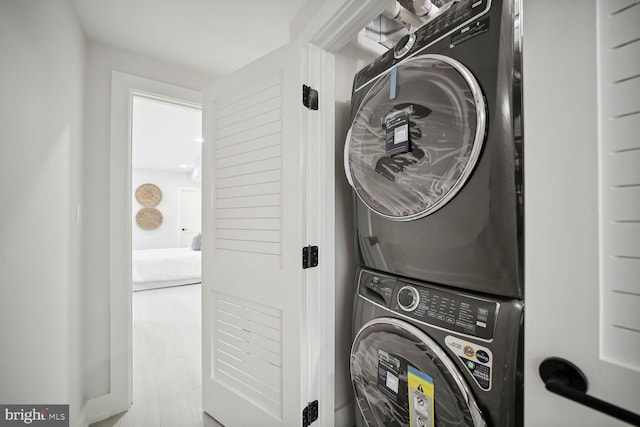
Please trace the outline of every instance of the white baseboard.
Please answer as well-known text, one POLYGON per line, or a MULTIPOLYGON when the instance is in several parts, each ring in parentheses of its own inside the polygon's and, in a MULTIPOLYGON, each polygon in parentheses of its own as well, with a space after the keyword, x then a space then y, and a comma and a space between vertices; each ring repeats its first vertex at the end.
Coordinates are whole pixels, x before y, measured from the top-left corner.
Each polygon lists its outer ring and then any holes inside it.
POLYGON ((112 395, 109 393, 98 397, 88 400, 85 405, 84 413, 86 422, 85 425, 89 425, 108 418, 115 415, 113 405, 112 395))

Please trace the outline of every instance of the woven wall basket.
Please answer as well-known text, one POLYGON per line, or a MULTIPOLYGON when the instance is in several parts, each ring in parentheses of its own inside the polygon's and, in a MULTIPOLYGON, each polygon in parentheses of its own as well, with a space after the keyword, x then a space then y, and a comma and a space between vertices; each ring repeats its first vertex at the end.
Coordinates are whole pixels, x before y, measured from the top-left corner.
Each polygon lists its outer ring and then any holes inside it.
POLYGON ((148 207, 154 207, 158 205, 162 199, 162 191, 156 185, 149 183, 140 185, 136 190, 135 195, 136 200, 142 205, 148 207))
POLYGON ((146 207, 139 210, 136 215, 136 222, 139 227, 144 230, 152 230, 158 228, 162 224, 163 218, 162 214, 157 208, 146 207))

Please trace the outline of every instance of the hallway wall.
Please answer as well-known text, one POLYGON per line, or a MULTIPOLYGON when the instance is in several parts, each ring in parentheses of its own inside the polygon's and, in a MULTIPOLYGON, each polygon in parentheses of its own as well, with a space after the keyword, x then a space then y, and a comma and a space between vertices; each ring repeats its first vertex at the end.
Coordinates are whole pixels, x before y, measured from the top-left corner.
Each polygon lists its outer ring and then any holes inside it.
POLYGON ((0 186, 0 401, 4 404, 70 404, 71 425, 82 424, 82 340, 81 225, 76 219, 76 209, 81 203, 83 88, 85 44, 83 33, 70 0, 48 1, 44 0, 18 1, 1 0, 0 6, 0 186))
POLYGON ((164 62, 158 61, 89 41, 87 52, 85 82, 85 124, 84 165, 83 172, 85 208, 85 232, 83 241, 84 263, 84 301, 83 305, 85 325, 84 346, 85 397, 89 399, 107 394, 110 390, 110 327, 109 323, 110 295, 109 281, 110 205, 111 83, 112 70, 197 90, 215 77, 186 69, 164 62))
POLYGON ((180 234, 179 195, 180 189, 192 188, 200 191, 201 187, 200 183, 192 181, 188 172, 163 171, 144 169, 133 169, 132 174, 132 246, 133 250, 180 247, 181 233, 180 234), (156 207, 163 215, 162 223, 158 228, 151 230, 144 230, 136 224, 136 214, 143 206, 135 199, 135 191, 138 186, 146 183, 152 183, 158 186, 162 192, 162 199, 156 207))

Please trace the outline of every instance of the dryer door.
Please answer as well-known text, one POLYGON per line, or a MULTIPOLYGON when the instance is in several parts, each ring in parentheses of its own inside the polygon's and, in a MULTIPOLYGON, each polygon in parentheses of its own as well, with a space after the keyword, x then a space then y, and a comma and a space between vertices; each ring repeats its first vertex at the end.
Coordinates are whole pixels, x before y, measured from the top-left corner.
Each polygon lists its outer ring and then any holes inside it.
POLYGON ((387 218, 397 220, 411 220, 421 218, 437 211, 456 195, 471 174, 478 159, 484 142, 486 125, 486 108, 479 84, 470 71, 458 61, 442 55, 429 54, 412 58, 402 63, 372 84, 356 113, 345 144, 345 170, 350 183, 363 203, 375 212, 387 218))
POLYGON ((362 416, 369 427, 410 426, 486 426, 483 416, 463 377, 452 361, 437 343, 420 330, 406 322, 391 318, 379 318, 369 322, 360 329, 353 343, 351 355, 351 374, 357 402, 362 416))

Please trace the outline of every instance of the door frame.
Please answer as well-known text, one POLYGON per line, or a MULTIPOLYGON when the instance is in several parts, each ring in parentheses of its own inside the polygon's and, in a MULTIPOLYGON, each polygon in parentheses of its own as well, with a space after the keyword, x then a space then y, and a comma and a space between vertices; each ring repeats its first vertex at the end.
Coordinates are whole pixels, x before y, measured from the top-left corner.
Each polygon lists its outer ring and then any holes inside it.
POLYGON ((319 102, 319 114, 310 125, 309 129, 319 133, 321 141, 326 142, 322 147, 310 147, 323 161, 315 184, 325 210, 312 217, 309 221, 319 221, 321 225, 317 243, 320 248, 320 270, 313 288, 317 289, 317 293, 308 299, 314 302, 306 307, 308 317, 321 320, 312 324, 305 325, 309 336, 324 337, 320 343, 310 343, 307 366, 316 368, 309 372, 308 383, 316 385, 315 394, 319 400, 319 422, 326 427, 333 427, 336 420, 351 419, 344 412, 350 410, 349 406, 335 408, 335 363, 336 337, 335 310, 336 297, 335 243, 336 222, 335 197, 335 124, 335 67, 334 54, 341 50, 348 42, 357 38, 361 30, 378 16, 390 4, 390 0, 331 0, 324 2, 308 0, 291 24, 290 40, 301 39, 319 48, 319 53, 311 56, 312 60, 308 65, 310 80, 318 82, 319 102))
MULTIPOLYGON (((91 423, 128 410, 132 401, 132 292, 131 269, 131 99, 133 92, 159 95, 168 99, 187 100, 201 105, 202 93, 196 91, 112 70, 111 108, 110 171, 109 216, 110 220, 109 261, 110 281, 109 335, 110 351, 110 392, 87 402, 87 415, 91 423)), ((337 52, 351 40, 356 38, 359 32, 389 5, 390 0, 331 0, 324 2, 308 0, 291 23, 290 40, 299 38, 310 42, 331 55, 337 52)), ((334 178, 335 120, 334 112, 335 79, 332 73, 322 78, 322 85, 318 88, 320 100, 320 127, 324 134, 326 143, 323 154, 325 162, 323 169, 325 198, 327 202, 321 239, 325 244, 326 259, 320 279, 324 285, 323 302, 332 304, 322 307, 329 322, 323 332, 328 350, 332 350, 333 354, 323 360, 324 370, 335 365, 335 306, 335 275, 334 248, 335 236, 334 178)), ((320 416, 332 426, 334 418, 334 387, 335 381, 332 377, 320 393, 324 401, 320 408, 320 416)))
POLYGON ((109 261, 110 313, 109 328, 110 392, 87 402, 87 413, 90 423, 128 410, 132 402, 132 278, 132 170, 131 166, 133 95, 142 96, 178 104, 201 107, 202 96, 200 92, 120 72, 113 71, 111 81, 110 192, 109 196, 110 206, 109 214, 110 222, 109 261))

